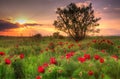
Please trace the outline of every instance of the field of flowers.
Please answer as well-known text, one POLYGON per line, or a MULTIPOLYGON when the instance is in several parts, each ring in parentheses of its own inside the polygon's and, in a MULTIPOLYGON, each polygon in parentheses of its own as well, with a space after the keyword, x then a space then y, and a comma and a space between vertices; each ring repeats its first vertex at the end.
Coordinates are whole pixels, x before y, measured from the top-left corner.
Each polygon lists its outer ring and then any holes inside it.
POLYGON ((120 79, 120 37, 98 37, 88 38, 82 41, 74 41, 68 38, 60 39, 55 39, 51 37, 41 38, 42 39, 30 38, 22 38, 4 37, 0 37, 0 79, 120 79))

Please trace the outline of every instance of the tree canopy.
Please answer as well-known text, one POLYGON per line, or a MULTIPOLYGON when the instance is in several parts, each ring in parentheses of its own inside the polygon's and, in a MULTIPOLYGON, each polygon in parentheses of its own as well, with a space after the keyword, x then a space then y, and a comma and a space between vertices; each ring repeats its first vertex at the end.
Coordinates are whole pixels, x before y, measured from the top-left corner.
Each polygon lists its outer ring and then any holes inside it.
POLYGON ((57 8, 56 14, 58 15, 56 20, 55 20, 53 25, 54 25, 56 29, 57 27, 57 29, 66 33, 70 36, 75 40, 81 40, 85 38, 88 33, 93 32, 94 32, 94 33, 99 31, 99 29, 94 28, 100 24, 96 23, 100 20, 100 18, 96 18, 94 15, 94 10, 92 8, 92 3, 88 4, 90 5, 84 6, 86 5, 81 5, 80 7, 75 4, 76 3, 72 3, 67 6, 63 8, 57 8))

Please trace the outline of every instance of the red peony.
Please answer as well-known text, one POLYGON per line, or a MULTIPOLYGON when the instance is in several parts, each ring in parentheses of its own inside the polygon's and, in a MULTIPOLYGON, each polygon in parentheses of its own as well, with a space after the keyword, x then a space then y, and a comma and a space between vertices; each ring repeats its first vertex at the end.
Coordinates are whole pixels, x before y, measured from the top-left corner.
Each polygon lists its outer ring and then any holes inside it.
POLYGON ((120 46, 117 47, 120 48, 120 46))
POLYGON ((70 52, 66 54, 66 59, 68 59, 72 57, 75 53, 76 52, 70 52))
POLYGON ((94 72, 90 70, 89 72, 88 70, 88 75, 91 76, 95 73, 94 72))
POLYGON ((97 61, 100 57, 99 55, 95 55, 94 57, 97 61))
POLYGON ((24 58, 24 54, 20 54, 20 58, 23 59, 24 58))
POLYGON ((57 64, 57 62, 55 58, 53 57, 51 58, 50 59, 50 64, 57 64))
POLYGON ((44 63, 43 66, 44 68, 48 67, 48 63, 44 63))
POLYGON ((93 43, 96 43, 98 41, 96 40, 92 40, 93 43))
POLYGON ((104 63, 104 59, 102 58, 101 57, 99 61, 101 62, 99 63, 104 63))
POLYGON ((40 66, 38 68, 38 72, 40 73, 44 73, 45 69, 44 71, 44 67, 40 66))
POLYGON ((41 79, 41 76, 36 76, 36 79, 41 79))
POLYGON ((90 54, 84 54, 84 56, 86 59, 90 59, 90 54))
POLYGON ((102 53, 106 53, 105 52, 104 48, 103 50, 101 50, 102 53))
POLYGON ((7 58, 5 59, 5 63, 9 65, 10 63, 11 65, 11 60, 7 58))
POLYGON ((78 60, 79 61, 82 63, 86 61, 86 58, 84 57, 79 57, 78 60))
POLYGON ((1 57, 2 56, 6 54, 4 52, 0 52, 1 57))
POLYGON ((118 60, 118 56, 114 55, 110 56, 116 60, 118 60))

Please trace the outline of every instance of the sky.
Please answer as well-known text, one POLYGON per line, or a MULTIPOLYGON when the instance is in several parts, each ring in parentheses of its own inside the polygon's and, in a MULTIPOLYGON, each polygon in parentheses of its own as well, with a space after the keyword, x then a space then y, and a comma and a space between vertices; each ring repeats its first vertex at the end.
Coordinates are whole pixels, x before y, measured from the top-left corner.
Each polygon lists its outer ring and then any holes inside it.
MULTIPOLYGON (((53 23, 54 21, 57 17, 55 12, 57 8, 62 7, 66 7, 64 6, 71 4, 69 3, 74 3, 78 4, 78 5, 82 3, 85 4, 91 3, 93 4, 93 8, 95 12, 95 16, 97 17, 101 17, 101 21, 100 19, 99 23, 100 24, 98 28, 100 29, 100 33, 94 35, 105 36, 109 36, 111 35, 120 36, 120 0, 0 0, 0 35, 11 36, 30 36, 35 34, 40 33, 44 36, 48 36, 57 31, 59 31, 58 30, 54 28, 53 23)), ((65 35, 67 34, 65 34, 61 32, 61 34, 65 35)))

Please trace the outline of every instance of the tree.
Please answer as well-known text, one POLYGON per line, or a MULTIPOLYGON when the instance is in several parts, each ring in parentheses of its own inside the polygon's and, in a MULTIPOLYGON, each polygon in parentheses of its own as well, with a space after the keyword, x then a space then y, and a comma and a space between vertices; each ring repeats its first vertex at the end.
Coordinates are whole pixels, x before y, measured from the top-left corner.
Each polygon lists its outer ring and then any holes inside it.
POLYGON ((54 32, 53 35, 54 38, 58 38, 60 34, 58 33, 60 32, 54 32))
POLYGON ((37 39, 41 39, 42 37, 43 36, 39 33, 32 36, 32 37, 37 39))
POLYGON ((57 18, 57 20, 55 20, 53 25, 54 25, 56 29, 57 27, 57 29, 66 33, 73 38, 73 39, 78 41, 84 39, 88 33, 92 32, 94 33, 99 31, 99 29, 96 29, 94 28, 100 24, 96 23, 99 22, 97 21, 101 19, 99 18, 95 18, 94 14, 94 10, 92 8, 92 3, 91 3, 87 6, 83 5, 79 7, 74 3, 72 3, 70 4, 64 8, 57 8, 56 14, 58 15, 57 18))
POLYGON ((59 34, 61 33, 58 32, 54 32, 53 35, 54 38, 63 39, 65 37, 59 34))

